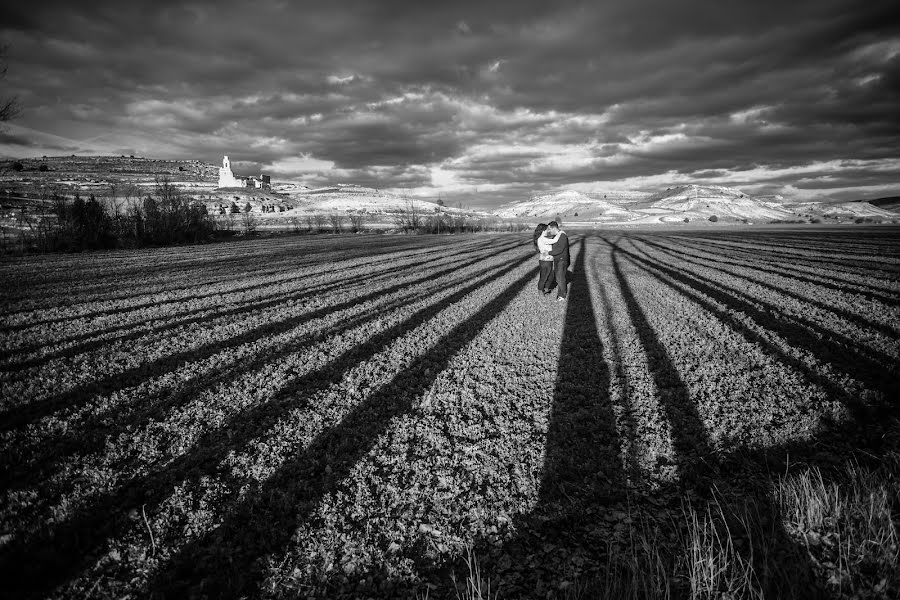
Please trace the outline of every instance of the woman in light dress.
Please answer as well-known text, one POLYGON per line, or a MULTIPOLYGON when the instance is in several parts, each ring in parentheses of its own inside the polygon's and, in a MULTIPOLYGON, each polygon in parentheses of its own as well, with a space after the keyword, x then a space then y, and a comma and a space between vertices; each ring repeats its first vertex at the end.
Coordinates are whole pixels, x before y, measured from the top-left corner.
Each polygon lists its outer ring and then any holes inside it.
POLYGON ((545 295, 550 294, 556 283, 553 257, 549 254, 553 244, 559 240, 560 232, 553 236, 548 237, 547 224, 541 223, 535 228, 533 241, 535 248, 539 255, 539 259, 540 273, 538 283, 538 290, 545 295))

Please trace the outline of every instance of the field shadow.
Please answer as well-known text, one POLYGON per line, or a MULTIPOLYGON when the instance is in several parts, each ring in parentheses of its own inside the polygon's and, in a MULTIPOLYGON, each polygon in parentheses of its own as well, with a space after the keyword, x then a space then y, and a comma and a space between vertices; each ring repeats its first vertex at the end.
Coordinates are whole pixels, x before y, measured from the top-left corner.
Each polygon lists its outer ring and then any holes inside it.
MULTIPOLYGON (((632 324, 636 330, 655 384, 657 396, 669 425, 678 468, 677 487, 696 494, 701 513, 723 498, 724 505, 715 506, 725 518, 732 517, 727 525, 735 539, 749 542, 763 529, 767 535, 764 553, 748 543, 737 548, 744 561, 753 566, 766 597, 795 597, 814 598, 820 596, 813 583, 811 566, 803 553, 779 524, 778 511, 771 501, 769 479, 759 479, 760 472, 766 472, 767 465, 748 461, 746 455, 743 461, 728 460, 727 468, 722 465, 722 458, 712 445, 701 417, 668 351, 655 333, 621 267, 620 254, 627 254, 616 241, 605 239, 611 250, 610 260, 632 324)), ((664 487, 659 492, 671 492, 664 487)))
MULTIPOLYGON (((665 264, 638 249, 633 252, 619 250, 630 259, 689 288, 706 306, 712 306, 707 298, 714 300, 737 314, 744 314, 762 329, 776 333, 792 347, 802 348, 833 369, 881 393, 885 399, 894 398, 899 388, 897 370, 891 367, 889 358, 876 351, 864 352, 844 336, 825 330, 814 324, 806 323, 802 317, 783 315, 777 306, 767 301, 750 297, 740 291, 725 287, 707 278, 678 267, 665 264)), ((782 358, 794 368, 826 387, 853 410, 870 410, 874 407, 865 407, 861 399, 855 399, 804 364, 758 334, 748 333, 759 343, 782 358)), ((713 313, 729 324, 736 320, 724 311, 713 307, 713 313)), ((749 332, 746 326, 741 326, 741 332, 749 332)))
MULTIPOLYGON (((680 236, 677 240, 687 247, 703 252, 709 252, 715 255, 726 256, 735 260, 756 261, 761 264, 751 266, 761 272, 797 279, 795 280, 840 292, 844 292, 848 289, 867 298, 892 306, 900 305, 900 299, 890 296, 888 290, 880 286, 846 279, 838 276, 836 271, 832 270, 828 275, 818 275, 808 272, 791 269, 789 265, 801 264, 794 260, 786 264, 779 262, 772 257, 760 252, 755 252, 750 249, 732 247, 718 244, 704 237, 690 237, 686 243, 680 236)), ((808 268, 826 268, 821 264, 804 264, 808 268)))
MULTIPOLYGON (((456 327, 433 350, 418 358, 411 367, 349 414, 340 425, 321 434, 306 451, 284 466, 259 491, 232 502, 225 525, 195 542, 176 557, 154 585, 154 593, 176 598, 185 597, 192 588, 206 585, 220 571, 226 571, 244 556, 237 579, 212 583, 212 597, 236 597, 260 577, 253 564, 264 553, 280 550, 289 540, 292 523, 340 480, 373 442, 392 417, 407 409, 412 401, 411 390, 423 390, 441 369, 433 371, 435 365, 447 360, 462 347, 519 292, 533 274, 531 270, 470 319, 456 327), (246 509, 256 515, 258 530, 248 528, 246 509), (226 562, 213 564, 200 558, 213 553, 226 562), (287 504, 280 503, 287 493, 293 500, 287 504), (221 536, 229 531, 233 538, 225 541, 221 536), (274 523, 284 526, 275 531, 269 527, 274 523)), ((202 436, 187 453, 145 476, 139 476, 79 510, 76 516, 26 542, 15 542, 0 552, 0 571, 9 589, 41 596, 69 579, 96 558, 108 537, 131 526, 129 514, 140 508, 155 509, 171 492, 173 485, 211 475, 222 476, 218 466, 223 454, 240 450, 271 427, 290 410, 307 402, 314 394, 340 381, 349 369, 376 354, 413 327, 425 322, 493 279, 511 272, 532 258, 528 255, 485 272, 466 286, 334 358, 328 364, 291 382, 277 396, 236 414, 230 421, 202 436)), ((245 482, 232 482, 227 487, 234 496, 245 482)))
MULTIPOLYGON (((853 322, 858 326, 874 330, 891 337, 897 334, 897 330, 893 327, 871 320, 860 314, 852 312, 844 308, 825 303, 792 290, 786 289, 759 279, 750 277, 744 273, 735 273, 731 271, 724 271, 728 276, 745 281, 750 284, 765 288, 776 294, 783 295, 825 311, 830 312, 847 321, 853 322)), ((719 268, 708 263, 723 265, 731 269, 741 269, 745 271, 764 271, 778 275, 783 278, 796 279, 789 275, 776 273, 763 267, 738 264, 727 260, 686 251, 683 246, 676 249, 642 236, 637 239, 642 243, 660 252, 677 259, 681 262, 695 265, 701 268, 719 268)))
POLYGON ((514 527, 517 535, 498 548, 486 541, 476 542, 484 551, 484 569, 500 582, 502 598, 545 597, 555 574, 567 571, 573 565, 584 565, 601 560, 607 547, 602 530, 594 526, 609 512, 620 508, 625 499, 626 474, 621 461, 622 446, 616 430, 616 419, 609 393, 611 372, 603 355, 604 349, 597 327, 597 318, 591 299, 585 268, 588 253, 586 240, 582 238, 575 258, 563 325, 556 379, 552 390, 547 390, 550 417, 546 438, 545 455, 537 501, 530 513, 515 519, 514 527))
POLYGON ((181 598, 196 592, 218 598, 235 598, 251 594, 264 575, 264 566, 259 562, 266 554, 285 550, 299 522, 309 518, 322 497, 335 490, 351 469, 369 450, 394 417, 413 411, 418 397, 426 390, 451 359, 467 345, 530 283, 536 272, 535 267, 516 280, 474 314, 449 332, 429 350, 418 357, 392 380, 353 409, 338 425, 323 432, 300 454, 283 465, 262 486, 232 507, 222 524, 212 532, 189 544, 178 553, 152 582, 150 591, 154 597, 181 598))
MULTIPOLYGON (((762 575, 759 585, 767 597, 818 598, 809 560, 781 527, 777 508, 771 503, 770 488, 772 477, 768 452, 717 455, 702 420, 670 354, 649 321, 639 295, 621 266, 620 245, 607 239, 609 262, 630 323, 635 331, 656 391, 655 397, 668 424, 676 477, 667 483, 644 486, 632 456, 623 450, 636 428, 627 397, 620 401, 618 423, 610 391, 612 371, 605 360, 602 337, 597 329, 598 312, 614 334, 609 293, 598 286, 596 297, 604 304, 595 311, 587 283, 588 248, 598 248, 583 241, 576 260, 573 286, 568 301, 546 442, 546 456, 536 506, 515 523, 516 534, 497 549, 487 540, 476 540, 484 574, 488 573, 503 598, 538 598, 600 597, 611 592, 606 578, 639 580, 650 574, 628 570, 635 566, 615 553, 629 550, 629 544, 650 530, 661 539, 685 539, 687 523, 671 519, 672 514, 684 514, 686 498, 699 513, 714 507, 722 512, 739 547, 737 552, 762 575), (764 529, 768 536, 764 548, 754 548, 750 542, 764 529)), ((674 598, 688 596, 691 590, 681 575, 668 583, 674 598)), ((466 578, 466 565, 456 563, 457 580, 466 578)), ((617 346, 606 353, 618 357, 617 346)), ((669 563, 670 573, 681 568, 669 563)))
MULTIPOLYGON (((312 310, 290 318, 264 324, 224 340, 219 340, 180 352, 169 353, 157 359, 109 376, 78 385, 61 393, 36 403, 18 406, 0 412, 0 431, 6 431, 20 428, 63 409, 71 409, 87 403, 97 394, 111 394, 167 373, 187 362, 196 362, 221 353, 225 350, 286 332, 307 321, 375 299, 388 294, 429 282, 435 278, 454 273, 485 260, 483 255, 476 254, 473 258, 438 271, 429 273, 412 280, 393 284, 341 303, 312 310)), ((235 315, 248 309, 241 308, 230 311, 235 315)), ((181 324, 166 326, 174 328, 181 324)), ((297 297, 306 297, 305 292, 297 297)), ((273 304, 286 301, 282 299, 273 304)))
MULTIPOLYGON (((389 271, 376 271, 343 279, 338 275, 352 267, 338 267, 331 272, 332 277, 320 285, 302 287, 302 280, 310 274, 279 281, 280 285, 293 281, 298 289, 253 300, 232 308, 216 310, 209 306, 176 313, 178 321, 170 321, 164 325, 147 327, 145 323, 139 322, 115 326, 52 340, 53 344, 72 344, 63 349, 45 354, 37 358, 12 362, 0 365, 0 371, 12 371, 34 367, 53 359, 73 357, 111 343, 139 339, 145 335, 163 332, 212 319, 239 315, 276 306, 288 302, 295 302, 329 292, 351 284, 358 285, 377 278, 389 276, 389 271), (130 332, 110 339, 110 335, 122 331, 130 332), (79 344, 78 342, 100 336, 107 336, 102 338, 79 344)), ((156 303, 150 303, 129 307, 127 311, 152 306, 157 309, 169 304, 183 304, 190 301, 221 295, 220 291, 156 303)), ((453 253, 441 252, 439 256, 429 257, 406 264, 404 268, 420 267, 433 262, 472 254, 472 249, 466 249, 453 253)), ((0 351, 0 361, 6 361, 19 355, 35 351, 48 344, 45 339, 36 344, 0 351)), ((228 293, 245 292, 267 287, 272 283, 263 283, 229 289, 228 293)), ((77 316, 81 319, 126 312, 122 309, 111 309, 77 316)), ((507 244, 481 247, 481 254, 486 250, 501 252, 523 244, 507 244)), ((390 265, 392 258, 369 262, 364 268, 372 269, 380 264, 390 265)), ((428 255, 439 252, 435 250, 419 254, 428 255)), ((352 269, 362 269, 361 264, 352 269)), ((27 323, 23 328, 33 326, 27 323)))

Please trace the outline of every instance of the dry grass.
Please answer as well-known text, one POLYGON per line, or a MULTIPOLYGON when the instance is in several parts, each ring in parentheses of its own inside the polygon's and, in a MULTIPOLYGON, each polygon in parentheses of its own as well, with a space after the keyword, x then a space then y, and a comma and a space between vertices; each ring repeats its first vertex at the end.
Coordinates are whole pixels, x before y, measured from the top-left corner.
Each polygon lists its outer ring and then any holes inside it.
POLYGON ((499 597, 499 592, 495 591, 492 596, 491 582, 490 578, 483 578, 480 565, 471 545, 467 545, 465 563, 468 570, 468 575, 461 583, 455 580, 453 581, 456 592, 457 600, 497 600, 499 597))
MULTIPOLYGON (((894 598, 900 590, 900 546, 890 507, 898 503, 898 484, 893 474, 900 473, 900 454, 892 454, 880 470, 868 470, 852 463, 829 479, 818 467, 775 479, 770 496, 764 499, 725 497, 716 490, 711 501, 700 507, 685 503, 678 528, 682 535, 676 546, 666 545, 657 528, 645 519, 637 518, 625 548, 610 548, 603 578, 560 586, 558 597, 570 600, 601 598, 636 600, 687 598, 691 600, 787 598, 894 598)), ((502 597, 482 571, 470 545, 465 560, 469 574, 463 582, 454 581, 458 600, 496 600, 502 597)))
POLYGON ((774 496, 783 514, 785 530, 807 549, 811 561, 824 579, 829 591, 842 597, 859 595, 864 592, 873 597, 889 597, 900 592, 900 570, 897 532, 890 508, 898 502, 897 483, 891 475, 898 472, 900 455, 890 454, 879 470, 869 470, 851 463, 838 479, 826 480, 820 470, 813 468, 794 476, 782 478, 775 485, 774 496))
POLYGON ((689 585, 691 600, 703 600, 717 598, 737 598, 762 599, 763 595, 753 564, 754 533, 759 529, 758 522, 750 511, 726 511, 718 497, 704 509, 697 510, 689 506, 684 509, 687 526, 680 571, 684 573, 689 585), (738 536, 733 532, 728 521, 736 521, 741 531, 745 532, 748 538, 743 552, 737 549, 738 536))

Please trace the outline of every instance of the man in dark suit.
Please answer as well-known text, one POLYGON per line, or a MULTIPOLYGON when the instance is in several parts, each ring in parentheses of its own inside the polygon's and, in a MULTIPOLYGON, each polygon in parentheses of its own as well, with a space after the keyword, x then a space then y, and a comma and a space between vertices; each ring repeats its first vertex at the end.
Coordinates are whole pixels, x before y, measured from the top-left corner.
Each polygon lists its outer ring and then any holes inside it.
POLYGON ((557 297, 557 301, 561 302, 566 300, 567 292, 567 271, 570 260, 569 247, 569 242, 566 234, 560 230, 559 225, 556 221, 551 221, 548 225, 547 229, 551 236, 555 236, 559 232, 559 239, 553 244, 550 254, 554 260, 554 270, 558 286, 557 297))

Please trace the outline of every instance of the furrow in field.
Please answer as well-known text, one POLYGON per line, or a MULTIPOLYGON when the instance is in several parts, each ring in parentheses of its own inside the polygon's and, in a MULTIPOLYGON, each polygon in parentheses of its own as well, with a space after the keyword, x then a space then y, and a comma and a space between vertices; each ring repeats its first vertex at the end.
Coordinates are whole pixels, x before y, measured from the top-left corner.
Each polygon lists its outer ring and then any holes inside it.
MULTIPOLYGON (((858 278, 883 286, 892 286, 897 281, 898 273, 887 264, 885 259, 865 260, 843 260, 821 252, 799 252, 787 253, 778 251, 777 247, 738 243, 730 240, 715 240, 703 239, 702 244, 716 248, 717 253, 727 249, 731 252, 739 252, 751 255, 759 259, 766 259, 778 265, 793 266, 802 266, 812 269, 824 270, 839 277, 845 277, 849 279, 858 278)), ((873 253, 878 253, 877 247, 873 247, 873 253)))
POLYGON ((684 244, 674 243, 666 238, 641 236, 637 238, 642 243, 671 257, 677 257, 686 263, 723 272, 744 279, 778 294, 786 295, 800 302, 809 303, 817 309, 833 313, 836 317, 850 321, 864 330, 868 329, 876 331, 888 340, 895 338, 900 331, 900 309, 880 303, 866 296, 844 291, 840 292, 804 281, 791 276, 770 272, 762 276, 760 266, 751 263, 720 258, 705 253, 689 250, 684 244))
MULTIPOLYGON (((57 281, 35 291, 38 297, 57 297, 61 290, 67 290, 67 305, 16 311, 13 304, 8 305, 2 316, 5 330, 14 330, 53 323, 65 323, 76 318, 94 319, 140 308, 160 308, 170 302, 201 300, 216 296, 223 291, 237 291, 253 292, 276 282, 297 281, 329 271, 337 274, 355 267, 385 265, 399 259, 427 256, 446 252, 445 248, 384 249, 376 253, 365 247, 355 248, 353 252, 329 255, 327 262, 312 255, 307 256, 305 246, 285 249, 281 256, 247 255, 238 266, 217 267, 214 262, 199 264, 179 278, 168 274, 155 284, 142 275, 140 285, 135 285, 136 274, 122 270, 106 273, 98 269, 81 275, 78 284, 57 281), (103 281, 102 291, 85 296, 84 291, 90 288, 89 281, 103 281), (223 273, 214 277, 209 276, 212 271, 223 273)), ((483 242, 472 242, 462 247, 453 248, 454 252, 464 251, 465 246, 474 249, 487 245, 483 242)))
MULTIPOLYGON (((232 245, 219 245, 182 248, 179 253, 192 255, 192 259, 179 269, 171 265, 172 259, 160 250, 131 251, 112 254, 94 253, 86 258, 70 254, 59 259, 65 267, 57 275, 43 273, 44 266, 35 257, 7 266, 2 275, 14 284, 9 286, 3 299, 8 312, 60 308, 59 303, 52 300, 60 288, 67 290, 70 303, 124 300, 149 293, 167 293, 174 289, 190 290, 191 286, 204 282, 226 282, 247 273, 296 268, 320 269, 332 262, 355 258, 376 257, 397 252, 436 252, 435 243, 427 244, 413 238, 400 238, 390 244, 373 237, 365 236, 347 241, 312 238, 291 238, 290 243, 278 242, 269 247, 264 240, 232 245), (23 295, 19 290, 28 290, 23 295)), ((439 247, 447 242, 437 241, 439 247)))
MULTIPOLYGON (((333 268, 299 275, 291 272, 271 279, 267 284, 245 285, 243 279, 236 279, 229 285, 216 290, 194 295, 187 301, 171 300, 142 309, 111 311, 109 317, 84 320, 71 318, 58 334, 55 328, 48 333, 46 325, 20 331, 6 338, 3 345, 9 347, 18 342, 41 339, 41 344, 15 347, 0 354, 0 359, 15 356, 13 360, 0 365, 0 370, 21 369, 58 356, 73 356, 115 340, 133 340, 158 331, 167 331, 193 323, 231 316, 238 317, 242 314, 329 293, 337 289, 354 286, 379 285, 378 279, 389 278, 399 269, 427 266, 430 263, 441 263, 472 254, 472 249, 465 248, 458 252, 420 258, 392 257, 383 262, 352 261, 357 264, 336 263, 333 268), (75 335, 71 335, 71 330, 80 331, 75 335)), ((480 251, 502 251, 512 244, 483 246, 480 251)))
POLYGON ((680 268, 672 267, 670 261, 660 262, 635 249, 621 251, 636 263, 683 285, 688 289, 713 299, 725 308, 723 315, 740 315, 742 324, 749 317, 754 337, 768 344, 770 349, 783 356, 789 365, 800 370, 814 382, 828 390, 830 395, 854 406, 877 405, 883 402, 896 377, 890 366, 886 371, 875 361, 847 351, 833 342, 819 337, 793 319, 782 315, 757 299, 748 297, 718 283, 680 268))
POLYGON ((859 320, 848 320, 826 306, 818 305, 788 291, 769 284, 756 281, 743 274, 734 274, 718 268, 712 268, 700 262, 687 259, 677 253, 657 247, 653 249, 644 240, 632 239, 632 245, 648 257, 661 263, 672 263, 672 259, 677 258, 683 272, 717 286, 736 297, 757 304, 808 331, 807 335, 821 340, 821 344, 830 345, 835 354, 852 354, 873 373, 880 369, 887 369, 900 358, 900 352, 895 335, 859 324, 859 320))
MULTIPOLYGON (((222 446, 210 443, 214 441, 224 442, 224 447, 229 447, 229 440, 233 441, 236 431, 240 433, 239 438, 242 442, 235 442, 238 447, 251 441, 250 435, 256 436, 257 420, 264 417, 271 412, 276 414, 297 403, 296 398, 282 398, 273 404, 261 406, 258 411, 254 411, 256 418, 245 419, 246 415, 240 414, 236 415, 237 419, 217 434, 212 432, 213 438, 202 437, 198 440, 203 443, 197 445, 192 453, 187 453, 185 459, 181 461, 177 460, 161 475, 151 478, 156 485, 149 485, 141 488, 144 494, 150 494, 154 497, 162 490, 163 496, 158 497, 159 502, 170 492, 171 483, 160 487, 161 480, 169 481, 173 479, 176 481, 186 473, 196 470, 211 461, 215 463, 222 459, 222 446), (242 424, 247 424, 249 430, 241 431, 242 424)), ((434 329, 434 324, 428 325, 429 321, 437 315, 448 311, 452 314, 458 300, 473 292, 478 293, 482 287, 486 291, 481 294, 488 293, 495 286, 482 278, 459 290, 461 283, 444 288, 452 291, 455 287, 455 292, 448 291, 449 296, 425 308, 421 308, 409 318, 416 320, 425 320, 418 330, 420 337, 425 330, 434 329)), ((314 389, 322 390, 323 385, 327 388, 342 380, 341 376, 337 380, 333 378, 343 372, 339 369, 333 370, 328 367, 326 362, 318 374, 314 373, 300 379, 309 383, 289 388, 291 394, 302 394, 305 388, 311 383, 314 389)), ((367 353, 373 345, 387 344, 397 335, 412 326, 408 321, 395 324, 377 336, 378 343, 370 341, 361 345, 364 350, 356 351, 367 353)), ((308 419, 293 426, 313 427, 322 420, 316 418, 308 419)), ((330 397, 330 401, 342 406, 347 400, 344 395, 337 396, 328 396, 326 391, 326 397, 330 397)), ((133 485, 125 485, 122 489, 131 490, 128 494, 129 499, 137 483, 133 481, 133 485)), ((97 518, 97 510, 88 510, 87 518, 97 518)), ((336 364, 341 364, 350 358, 342 355, 336 364)), ((109 501, 108 497, 105 502, 102 498, 95 501, 105 506, 109 501)), ((371 332, 372 326, 362 326, 363 331, 371 332)), ((123 498, 119 497, 112 505, 119 506, 123 498)), ((403 364, 395 361, 393 368, 402 368, 403 364)), ((435 331, 439 333, 442 329, 438 326, 435 331)), ((321 414, 321 410, 314 413, 321 414)), ((209 422, 210 418, 203 421, 209 422)), ((320 405, 319 409, 325 409, 320 405)))
POLYGON ((856 258, 868 259, 879 254, 873 253, 873 248, 888 253, 896 258, 900 252, 900 246, 892 240, 892 235, 877 235, 871 231, 864 233, 842 233, 831 231, 825 234, 821 232, 810 232, 804 235, 793 236, 783 234, 771 235, 741 236, 750 241, 765 246, 773 246, 793 250, 818 253, 827 255, 835 252, 856 258))
MULTIPOLYGON (((53 426, 60 418, 55 417, 47 424, 29 428, 3 441, 8 448, 7 462, 16 472, 28 474, 29 479, 46 477, 45 469, 35 470, 35 466, 48 466, 40 462, 50 456, 55 462, 64 458, 75 461, 104 442, 107 437, 122 429, 135 430, 160 418, 165 412, 188 401, 198 403, 192 396, 204 389, 204 382, 214 382, 217 389, 226 386, 238 376, 268 366, 253 356, 269 357, 286 351, 289 346, 293 353, 333 336, 340 336, 369 321, 383 318, 386 313, 439 292, 448 284, 468 278, 485 268, 485 258, 475 258, 466 263, 453 265, 447 269, 432 272, 420 280, 386 287, 307 316, 303 323, 291 323, 291 327, 270 328, 266 339, 234 348, 227 359, 216 353, 204 361, 200 356, 184 367, 185 376, 173 383, 167 376, 163 385, 154 388, 156 382, 149 379, 132 389, 126 388, 108 396, 103 395, 76 415, 66 415, 67 426, 62 434, 53 426), (140 402, 128 401, 140 397, 140 402)), ((5 472, 4 479, 16 477, 5 472)))
MULTIPOLYGON (((264 573, 257 560, 271 550, 281 554, 288 548, 298 523, 309 521, 318 505, 347 478, 358 461, 371 451, 378 438, 393 420, 416 411, 422 395, 454 356, 463 351, 491 321, 495 319, 535 276, 537 269, 518 267, 507 276, 493 280, 472 294, 468 302, 452 304, 439 318, 445 323, 419 332, 414 339, 398 340, 389 350, 388 364, 400 364, 379 376, 379 383, 340 416, 340 423, 330 418, 323 423, 326 427, 299 454, 291 452, 289 461, 267 469, 268 479, 229 507, 223 523, 215 530, 190 541, 167 561, 150 586, 176 596, 184 592, 183 581, 220 571, 225 562, 237 565, 243 577, 229 582, 211 582, 206 591, 211 594, 254 593, 264 573), (254 531, 265 531, 269 539, 264 545, 254 541, 254 531), (211 549, 215 556, 205 564, 198 564, 197 556, 209 556, 211 549)), ((371 373, 372 364, 360 367, 371 373)))
MULTIPOLYGON (((772 436, 796 434, 794 426, 776 419, 770 407, 755 402, 773 386, 769 381, 783 382, 786 374, 766 359, 759 348, 750 347, 726 328, 712 312, 698 311, 694 302, 682 294, 673 294, 662 282, 639 269, 630 261, 626 242, 609 240, 611 247, 609 260, 639 333, 640 349, 648 357, 655 384, 653 392, 662 406, 676 455, 667 458, 678 467, 679 477, 715 474, 716 454, 747 440, 750 433, 768 429, 772 436), (727 375, 720 371, 723 363, 733 367, 727 375)), ((789 414, 797 409, 787 402, 775 411, 789 414)))
POLYGON ((839 274, 823 267, 809 267, 798 264, 790 264, 782 265, 773 261, 763 253, 742 252, 731 250, 725 252, 721 249, 690 238, 680 237, 676 238, 678 244, 706 255, 717 257, 718 260, 727 260, 750 265, 762 272, 791 277, 801 281, 842 293, 856 293, 891 306, 900 305, 900 282, 881 280, 859 274, 839 274))
POLYGON ((144 393, 160 393, 182 379, 191 379, 199 363, 205 367, 198 375, 211 376, 216 370, 239 365, 245 353, 264 350, 274 336, 285 334, 311 319, 325 315, 337 319, 338 309, 359 309, 366 301, 389 293, 401 295, 412 286, 425 284, 439 277, 466 277, 466 270, 483 260, 478 254, 466 261, 457 258, 441 269, 422 274, 412 269, 397 276, 391 275, 390 285, 362 295, 358 292, 366 287, 344 289, 329 295, 295 303, 286 303, 264 311, 241 315, 243 321, 228 319, 193 324, 182 330, 170 330, 144 340, 127 341, 129 362, 122 364, 110 363, 123 354, 123 343, 115 342, 84 356, 80 363, 68 358, 53 360, 37 369, 48 381, 36 380, 35 368, 14 374, 0 374, 7 378, 6 384, 9 391, 29 389, 26 395, 39 401, 24 406, 14 405, 3 410, 2 429, 16 428, 66 408, 71 419, 74 411, 97 395, 100 399, 135 386, 144 389, 144 393), (50 379, 55 373, 59 362, 64 360, 68 370, 63 376, 71 379, 80 366, 80 378, 74 386, 50 379), (35 387, 41 384, 47 392, 40 395, 35 387), (141 352, 132 352, 133 347, 141 348, 141 352))

